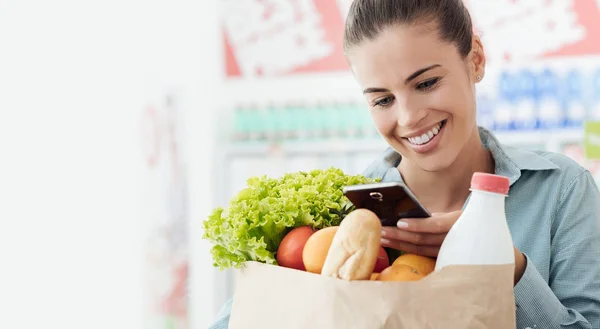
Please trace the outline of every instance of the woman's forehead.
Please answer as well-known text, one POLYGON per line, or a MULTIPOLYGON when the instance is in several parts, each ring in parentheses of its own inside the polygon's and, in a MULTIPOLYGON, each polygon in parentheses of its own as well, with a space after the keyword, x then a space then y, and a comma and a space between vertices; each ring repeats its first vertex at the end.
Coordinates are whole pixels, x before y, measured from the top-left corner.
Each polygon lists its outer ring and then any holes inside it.
POLYGON ((454 45, 440 40, 436 30, 426 30, 408 26, 394 26, 384 30, 375 38, 371 40, 366 40, 349 51, 348 55, 352 70, 362 84, 385 83, 397 83, 405 79, 418 69, 437 64, 443 67, 460 63, 460 58, 454 45))

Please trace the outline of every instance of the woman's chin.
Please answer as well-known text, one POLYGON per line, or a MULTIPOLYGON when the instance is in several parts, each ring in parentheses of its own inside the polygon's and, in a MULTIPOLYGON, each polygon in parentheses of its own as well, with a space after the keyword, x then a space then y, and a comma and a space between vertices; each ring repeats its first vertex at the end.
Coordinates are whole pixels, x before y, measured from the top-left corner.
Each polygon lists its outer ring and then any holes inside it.
POLYGON ((445 155, 441 151, 436 154, 426 155, 413 154, 412 162, 417 165, 418 168, 426 172, 441 172, 446 170, 451 167, 453 160, 451 156, 445 155))
POLYGON ((429 159, 425 160, 427 161, 421 161, 417 162, 418 167, 422 170, 426 172, 431 172, 431 173, 443 171, 449 167, 449 165, 447 165, 438 161, 432 161, 429 159))
POLYGON ((443 171, 451 166, 453 161, 453 157, 443 152, 445 150, 438 149, 433 152, 422 154, 413 151, 405 145, 398 145, 394 142, 393 148, 402 155, 403 161, 407 160, 413 165, 426 172, 432 172, 443 171))

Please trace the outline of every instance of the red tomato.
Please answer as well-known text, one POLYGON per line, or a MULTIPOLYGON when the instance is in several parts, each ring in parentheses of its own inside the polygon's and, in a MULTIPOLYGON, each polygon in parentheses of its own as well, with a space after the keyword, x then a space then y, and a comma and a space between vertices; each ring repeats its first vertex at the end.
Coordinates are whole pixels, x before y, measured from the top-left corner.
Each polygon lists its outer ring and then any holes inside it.
POLYGON ((380 247, 379 253, 377 259, 374 270, 374 273, 380 273, 386 268, 390 266, 389 261, 388 255, 383 247, 380 247))
POLYGON ((302 255, 304 247, 308 239, 315 231, 311 226, 302 226, 291 230, 282 240, 277 252, 276 258, 279 265, 281 266, 305 271, 302 255))

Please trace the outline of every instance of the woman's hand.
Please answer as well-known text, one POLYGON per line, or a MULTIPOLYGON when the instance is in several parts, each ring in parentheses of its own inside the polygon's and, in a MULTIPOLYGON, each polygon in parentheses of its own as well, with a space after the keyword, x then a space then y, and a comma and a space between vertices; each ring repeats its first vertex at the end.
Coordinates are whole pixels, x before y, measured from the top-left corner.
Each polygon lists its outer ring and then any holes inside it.
POLYGON ((400 250, 405 252, 432 257, 437 257, 442 243, 448 232, 463 212, 461 210, 449 213, 441 214, 433 214, 431 217, 422 219, 401 219, 398 223, 398 227, 384 227, 382 231, 382 246, 400 250))
MULTIPOLYGON (((398 222, 398 227, 384 227, 382 230, 382 246, 397 249, 409 253, 437 258, 441 245, 449 231, 462 213, 462 210, 449 213, 441 214, 432 214, 431 217, 423 219, 403 219, 398 222)), ((526 257, 515 247, 515 263, 514 284, 516 285, 524 273, 527 265, 526 257)))
POLYGON ((515 266, 514 283, 515 287, 525 272, 527 265, 527 259, 522 252, 521 252, 515 247, 514 246, 515 260, 515 266))

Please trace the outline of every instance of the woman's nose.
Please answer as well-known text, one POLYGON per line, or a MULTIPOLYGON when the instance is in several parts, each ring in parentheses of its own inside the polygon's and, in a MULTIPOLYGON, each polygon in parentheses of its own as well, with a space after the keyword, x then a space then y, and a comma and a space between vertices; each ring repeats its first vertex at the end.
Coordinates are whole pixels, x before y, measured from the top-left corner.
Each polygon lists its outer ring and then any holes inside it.
POLYGON ((396 112, 397 116, 397 124, 402 127, 412 128, 418 125, 418 123, 422 121, 427 115, 427 111, 421 107, 405 105, 400 107, 396 112))

